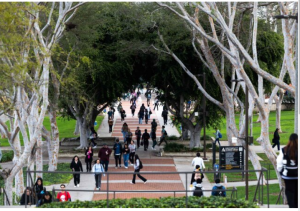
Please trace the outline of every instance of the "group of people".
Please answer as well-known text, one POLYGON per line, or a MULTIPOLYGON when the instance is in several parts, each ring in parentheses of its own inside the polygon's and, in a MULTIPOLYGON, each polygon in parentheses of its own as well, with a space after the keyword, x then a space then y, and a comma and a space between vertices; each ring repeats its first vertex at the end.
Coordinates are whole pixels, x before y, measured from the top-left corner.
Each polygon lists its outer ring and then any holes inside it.
POLYGON ((36 183, 35 183, 33 188, 29 187, 27 187, 21 197, 20 204, 23 205, 27 204, 28 205, 34 205, 34 204, 38 207, 46 203, 51 203, 52 201, 52 196, 46 189, 43 185, 43 179, 39 177, 38 176, 36 183))

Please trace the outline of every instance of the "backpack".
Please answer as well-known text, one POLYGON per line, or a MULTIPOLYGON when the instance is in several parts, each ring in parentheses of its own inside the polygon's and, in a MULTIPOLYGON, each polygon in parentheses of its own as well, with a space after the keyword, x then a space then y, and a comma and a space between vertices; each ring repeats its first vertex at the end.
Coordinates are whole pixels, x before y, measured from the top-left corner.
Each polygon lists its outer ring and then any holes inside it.
POLYGON ((140 159, 139 162, 139 169, 142 169, 143 167, 143 165, 140 159))
POLYGON ((295 160, 295 162, 291 160, 287 154, 286 152, 285 154, 284 148, 282 148, 283 158, 283 167, 280 173, 282 176, 289 177, 298 177, 298 159, 295 160))
POLYGON ((195 191, 194 189, 193 196, 195 196, 202 197, 203 195, 202 187, 199 187, 195 186, 195 191))
POLYGON ((221 138, 222 138, 222 135, 219 131, 218 137, 221 138))
POLYGON ((169 135, 167 133, 165 129, 164 131, 164 135, 167 136, 169 135))
POLYGON ((218 196, 225 197, 226 196, 225 191, 221 191, 226 189, 225 188, 224 186, 220 186, 220 187, 215 186, 214 185, 213 190, 216 190, 214 192, 214 196, 218 196))

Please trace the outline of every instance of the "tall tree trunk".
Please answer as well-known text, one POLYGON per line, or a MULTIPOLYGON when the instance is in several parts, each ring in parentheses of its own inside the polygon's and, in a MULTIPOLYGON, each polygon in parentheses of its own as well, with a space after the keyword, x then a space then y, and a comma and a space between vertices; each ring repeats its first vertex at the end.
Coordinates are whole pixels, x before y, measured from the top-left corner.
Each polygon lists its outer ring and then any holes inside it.
POLYGON ((80 123, 77 119, 76 121, 76 127, 75 125, 74 135, 79 135, 80 133, 80 123))
MULTIPOLYGON (((43 144, 42 139, 40 136, 37 141, 37 145, 36 148, 37 146, 36 155, 36 171, 43 171, 43 144)), ((43 173, 36 173, 36 180, 39 177, 43 178, 43 173)))
POLYGON ((76 149, 80 149, 83 148, 88 147, 88 143, 87 139, 88 137, 87 132, 88 130, 87 125, 85 120, 84 119, 80 125, 80 146, 76 149))
POLYGON ((48 171, 55 171, 57 168, 58 161, 59 147, 59 131, 57 126, 56 115, 56 111, 50 104, 49 109, 49 114, 51 125, 51 137, 52 135, 51 142, 51 148, 52 154, 51 152, 51 157, 49 157, 49 166, 48 171))
POLYGON ((201 130, 202 129, 198 130, 196 128, 192 128, 194 129, 189 131, 191 132, 190 139, 190 148, 195 148, 193 147, 200 148, 202 147, 202 145, 200 141, 201 130), (194 145, 191 145, 192 144, 194 145))

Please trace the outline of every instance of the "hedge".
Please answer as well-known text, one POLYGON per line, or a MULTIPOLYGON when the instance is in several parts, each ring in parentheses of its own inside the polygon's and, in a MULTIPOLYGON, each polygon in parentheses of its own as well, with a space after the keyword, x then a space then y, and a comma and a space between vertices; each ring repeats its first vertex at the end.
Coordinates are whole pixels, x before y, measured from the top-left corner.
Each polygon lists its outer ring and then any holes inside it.
MULTIPOLYGON (((142 198, 120 199, 115 199, 109 200, 109 208, 186 208, 186 197, 180 197, 176 198, 170 197, 163 197, 159 199, 155 198, 146 199, 148 198, 142 198)), ((188 208, 259 208, 255 203, 247 201, 243 199, 236 199, 230 200, 229 198, 212 196, 210 197, 197 197, 190 196, 188 199, 188 208)), ((77 200, 74 202, 55 202, 41 206, 40 208, 107 208, 107 200, 89 201, 81 201, 77 200)))

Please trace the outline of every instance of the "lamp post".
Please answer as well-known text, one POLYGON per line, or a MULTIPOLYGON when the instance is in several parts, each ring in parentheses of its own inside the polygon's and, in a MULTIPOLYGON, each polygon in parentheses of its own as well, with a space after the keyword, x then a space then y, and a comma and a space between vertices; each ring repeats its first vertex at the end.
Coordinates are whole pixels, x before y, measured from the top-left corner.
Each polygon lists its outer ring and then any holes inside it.
MULTIPOLYGON (((206 155, 206 114, 207 116, 206 107, 206 98, 204 94, 203 95, 203 99, 204 97, 203 104, 203 112, 199 112, 203 114, 203 132, 204 136, 203 134, 204 140, 204 155, 203 159, 206 160, 207 160, 206 155)), ((206 76, 204 71, 203 74, 198 74, 195 76, 202 76, 203 82, 203 87, 205 91, 206 88, 206 84, 205 82, 206 76)))
MULTIPOLYGON (((249 168, 248 167, 248 155, 249 149, 248 138, 249 140, 248 131, 249 116, 248 111, 248 88, 246 84, 245 86, 245 146, 246 144, 245 149, 246 153, 245 158, 245 168, 246 172, 245 179, 245 189, 246 195, 245 199, 248 200, 248 195, 249 183, 248 172, 247 172, 249 168)), ((244 82, 244 80, 242 79, 237 79, 233 80, 230 81, 234 82, 244 82)))
POLYGON ((297 12, 295 16, 289 15, 280 15, 272 16, 276 19, 295 19, 297 24, 296 35, 295 37, 296 41, 296 46, 295 50, 296 57, 295 64, 296 62, 295 73, 295 79, 296 77, 295 86, 295 110, 294 127, 294 131, 297 135, 298 133, 298 102, 298 92, 299 94, 298 85, 298 14, 297 12))

